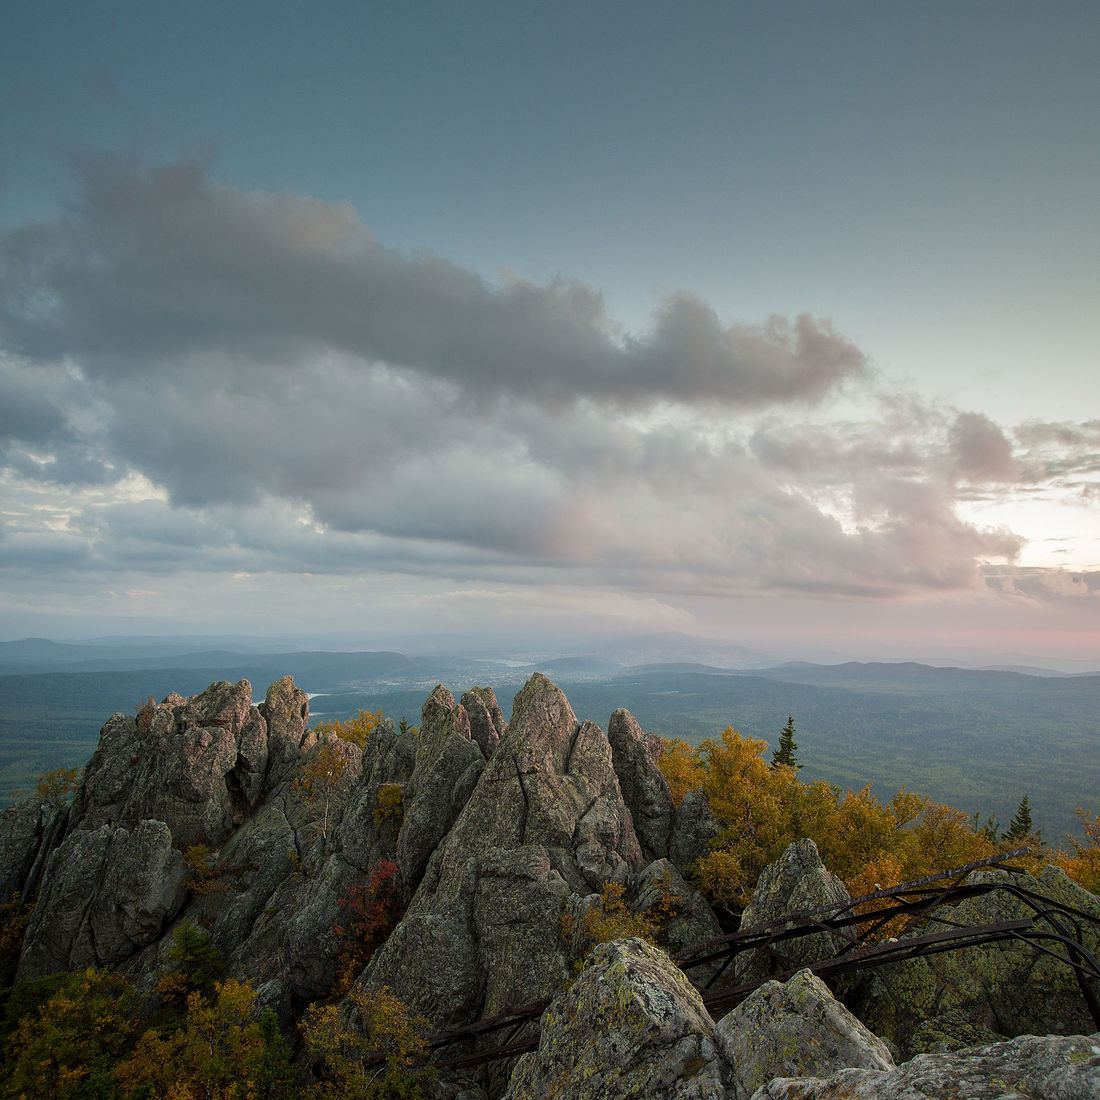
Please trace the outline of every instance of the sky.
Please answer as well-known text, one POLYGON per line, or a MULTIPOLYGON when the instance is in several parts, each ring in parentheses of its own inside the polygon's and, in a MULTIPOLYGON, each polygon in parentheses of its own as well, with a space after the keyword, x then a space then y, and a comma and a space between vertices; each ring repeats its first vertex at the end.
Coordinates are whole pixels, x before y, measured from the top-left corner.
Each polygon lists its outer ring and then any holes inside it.
POLYGON ((959 656, 1100 668, 1100 217, 1099 4, 1088 2, 806 3, 186 3, 0 2, 0 636, 73 638, 122 633, 331 634, 372 644, 417 632, 543 638, 577 651, 599 637, 677 634, 804 655, 959 656))

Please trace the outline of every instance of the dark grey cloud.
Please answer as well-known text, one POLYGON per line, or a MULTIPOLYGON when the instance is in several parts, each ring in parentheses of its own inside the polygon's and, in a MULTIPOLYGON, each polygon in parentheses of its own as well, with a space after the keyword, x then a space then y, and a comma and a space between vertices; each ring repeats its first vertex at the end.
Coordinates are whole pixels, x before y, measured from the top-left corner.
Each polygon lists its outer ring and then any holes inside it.
POLYGON ((198 162, 149 169, 109 156, 82 159, 83 197, 63 222, 21 227, 0 237, 0 325, 10 346, 36 358, 77 357, 95 377, 180 371, 209 353, 247 358, 269 367, 296 367, 304 353, 331 350, 445 380, 486 400, 498 393, 565 402, 585 397, 632 407, 654 401, 709 401, 747 408, 800 399, 815 400, 866 370, 864 355, 823 321, 773 318, 761 326, 723 325, 709 307, 687 296, 672 297, 659 311, 652 334, 617 334, 597 291, 573 281, 541 285, 515 280, 498 287, 448 261, 429 255, 406 257, 379 244, 350 207, 283 195, 247 194, 215 185, 198 162))

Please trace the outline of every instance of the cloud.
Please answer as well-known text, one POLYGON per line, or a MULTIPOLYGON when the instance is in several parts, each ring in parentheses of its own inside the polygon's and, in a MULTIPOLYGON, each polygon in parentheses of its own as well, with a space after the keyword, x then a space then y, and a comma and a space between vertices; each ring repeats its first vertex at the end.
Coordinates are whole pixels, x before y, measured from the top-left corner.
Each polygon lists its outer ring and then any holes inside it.
POLYGON ((596 290, 567 280, 540 285, 516 279, 493 287, 475 273, 431 255, 404 256, 378 243, 351 206, 292 196, 239 192, 210 182, 202 163, 187 162, 150 169, 100 154, 80 159, 84 197, 63 222, 21 227, 0 237, 3 292, 0 321, 9 343, 35 358, 77 357, 94 377, 141 376, 201 367, 208 355, 227 355, 261 364, 269 371, 297 367, 303 355, 337 351, 359 359, 365 372, 375 362, 445 381, 484 401, 500 393, 566 403, 585 397, 630 407, 657 400, 680 402, 714 401, 734 407, 757 407, 778 401, 815 400, 866 370, 864 354, 824 323, 802 315, 791 322, 777 317, 760 326, 723 325, 709 307, 683 294, 661 307, 650 335, 618 335, 596 290))
POLYGON ((700 594, 777 593, 893 598, 986 591, 985 562, 1014 560, 1022 541, 1010 531, 962 519, 959 502, 1088 479, 1100 452, 1100 425, 1026 425, 1009 433, 981 414, 948 409, 882 388, 853 344, 810 316, 731 325, 690 295, 670 296, 645 335, 620 332, 596 289, 571 281, 491 283, 434 255, 404 256, 379 244, 350 205, 224 188, 197 162, 149 169, 95 156, 83 162, 84 197, 63 219, 0 234, 0 566, 12 576, 66 570, 74 584, 116 576, 217 575, 412 576, 488 585, 629 591, 631 606, 700 594), (825 400, 846 390, 860 399, 865 419, 830 415, 825 400))
POLYGON ((1020 460, 1025 481, 1038 485, 1044 484, 1078 492, 1086 499, 1096 494, 1098 476, 1100 472, 1100 419, 1079 423, 1065 423, 1029 421, 1015 428, 1013 435, 1021 454, 1020 460))
POLYGON ((1000 427, 982 414, 971 412, 958 413, 950 432, 950 445, 956 476, 963 480, 974 482, 1011 482, 1019 479, 1020 472, 1018 464, 1013 456, 1012 445, 1000 427))

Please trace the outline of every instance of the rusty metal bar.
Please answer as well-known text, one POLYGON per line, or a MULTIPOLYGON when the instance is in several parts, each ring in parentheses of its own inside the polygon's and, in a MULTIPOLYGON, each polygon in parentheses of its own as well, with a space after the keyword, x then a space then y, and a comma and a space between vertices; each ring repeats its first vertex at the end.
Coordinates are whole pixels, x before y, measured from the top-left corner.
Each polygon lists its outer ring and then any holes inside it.
MULTIPOLYGON (((806 936, 824 933, 843 936, 849 942, 835 955, 807 967, 822 977, 831 977, 938 953, 1010 940, 1020 940, 1072 968, 1087 1006, 1100 1029, 1100 1006, 1092 984, 1100 985, 1100 964, 1083 943, 1082 923, 1100 927, 1100 919, 1073 906, 1063 905, 1012 882, 966 883, 961 880, 974 871, 990 866, 1018 874, 1021 869, 1005 865, 1005 861, 1028 852, 1022 848, 832 905, 784 916, 780 919, 688 947, 672 957, 685 971, 718 962, 722 963, 702 988, 704 1004, 714 1012, 726 1012, 769 978, 711 992, 710 987, 722 977, 736 956, 746 951, 767 950, 773 958, 784 957, 776 945, 806 936), (996 891, 1006 891, 1032 910, 1033 916, 981 926, 962 925, 934 915, 936 909, 996 891), (948 926, 946 930, 868 944, 867 937, 896 916, 907 916, 914 922, 924 919, 948 926), (873 901, 893 902, 884 908, 858 914, 855 908, 873 901), (1067 951, 1068 958, 1045 946, 1040 940, 1056 941, 1067 951), (1053 932, 1035 927, 1038 920, 1049 925, 1053 932), (1068 921, 1076 935, 1071 935, 1063 921, 1068 921)), ((502 1044, 436 1060, 439 1067, 470 1067, 537 1049, 538 1035, 520 1041, 514 1038, 525 1025, 537 1021, 550 1002, 548 997, 472 1023, 447 1029, 431 1037, 429 1047, 436 1052, 462 1042, 473 1042, 499 1031, 509 1031, 502 1044)), ((791 965, 774 976, 783 981, 804 967, 791 965)))

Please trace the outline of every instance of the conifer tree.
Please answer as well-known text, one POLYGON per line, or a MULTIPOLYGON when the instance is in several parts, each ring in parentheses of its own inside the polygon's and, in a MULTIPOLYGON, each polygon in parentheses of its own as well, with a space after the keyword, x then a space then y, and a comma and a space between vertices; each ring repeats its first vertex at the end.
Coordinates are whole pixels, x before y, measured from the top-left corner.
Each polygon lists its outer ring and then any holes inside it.
POLYGON ((793 721, 793 716, 789 715, 787 724, 781 731, 779 745, 777 749, 773 751, 771 767, 785 766, 800 770, 803 765, 797 762, 795 754, 798 746, 794 739, 795 728, 793 721))
POLYGON ((1003 835, 1004 840, 1015 841, 1039 840, 1039 832, 1033 828, 1028 795, 1024 794, 1017 810, 1010 822, 1009 827, 1003 835))

